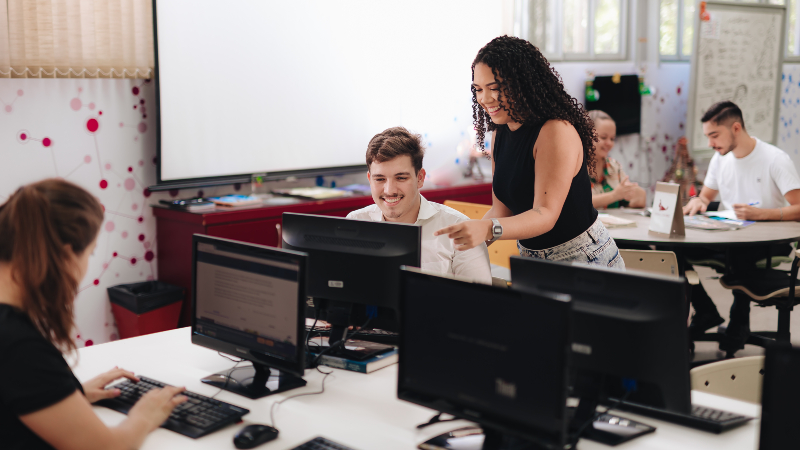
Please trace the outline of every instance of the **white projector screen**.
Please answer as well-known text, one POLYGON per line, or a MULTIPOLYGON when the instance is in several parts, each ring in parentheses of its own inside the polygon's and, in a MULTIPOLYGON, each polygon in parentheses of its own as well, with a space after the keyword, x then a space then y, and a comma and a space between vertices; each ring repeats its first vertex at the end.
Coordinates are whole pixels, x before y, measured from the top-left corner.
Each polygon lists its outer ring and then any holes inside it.
POLYGON ((310 174, 332 168, 365 168, 365 149, 371 137, 388 127, 402 125, 418 133, 437 128, 453 134, 453 144, 461 138, 451 124, 460 117, 471 120, 470 64, 481 47, 500 34, 502 26, 502 1, 452 0, 303 0, 293 1, 243 0, 156 0, 154 6, 157 48, 157 84, 160 118, 158 184, 165 186, 213 184, 215 179, 261 173, 271 175, 310 174))

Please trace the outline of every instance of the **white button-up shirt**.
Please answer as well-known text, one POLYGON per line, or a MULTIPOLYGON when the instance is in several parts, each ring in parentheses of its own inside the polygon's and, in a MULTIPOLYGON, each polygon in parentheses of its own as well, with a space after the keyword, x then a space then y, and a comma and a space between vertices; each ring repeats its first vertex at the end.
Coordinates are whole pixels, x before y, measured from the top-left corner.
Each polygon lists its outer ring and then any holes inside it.
MULTIPOLYGON (((471 249, 464 251, 458 251, 454 248, 453 241, 446 235, 434 236, 434 232, 445 227, 468 220, 467 216, 453 209, 438 203, 429 202, 420 194, 420 209, 415 225, 421 225, 422 242, 421 247, 421 268, 427 271, 462 277, 487 284, 492 284, 491 271, 487 246, 483 243, 471 249)), ((374 204, 347 214, 347 219, 352 219, 379 222, 385 220, 378 205, 374 204)))

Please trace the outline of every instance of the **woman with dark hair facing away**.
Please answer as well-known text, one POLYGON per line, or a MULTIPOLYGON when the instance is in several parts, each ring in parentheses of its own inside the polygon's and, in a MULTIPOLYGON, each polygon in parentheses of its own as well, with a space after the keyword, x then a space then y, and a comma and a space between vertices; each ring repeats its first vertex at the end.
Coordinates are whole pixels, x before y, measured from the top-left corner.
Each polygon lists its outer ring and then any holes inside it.
POLYGON ((104 389, 112 381, 123 377, 138 381, 134 374, 117 367, 82 384, 76 379, 62 354, 75 351, 76 347, 72 339, 74 302, 79 282, 85 276, 103 218, 103 209, 98 200, 81 188, 63 180, 49 179, 19 188, 0 208, 0 442, 3 449, 138 449, 147 435, 167 419, 174 407, 186 400, 180 393, 184 388, 168 387, 145 394, 130 411, 126 419, 116 427, 107 427, 94 413, 90 403, 120 395, 119 389, 104 389))
POLYGON ((593 205, 588 165, 594 161, 594 143, 596 136, 592 123, 582 106, 566 93, 560 78, 537 48, 527 41, 514 37, 502 36, 494 39, 479 51, 472 65, 473 115, 478 148, 483 148, 486 132, 494 132, 491 144, 493 179, 493 205, 482 220, 471 220, 438 230, 436 234, 449 234, 459 250, 466 250, 486 241, 490 243, 498 239, 516 239, 520 255, 536 258, 593 264, 625 269, 616 245, 601 222, 593 205))

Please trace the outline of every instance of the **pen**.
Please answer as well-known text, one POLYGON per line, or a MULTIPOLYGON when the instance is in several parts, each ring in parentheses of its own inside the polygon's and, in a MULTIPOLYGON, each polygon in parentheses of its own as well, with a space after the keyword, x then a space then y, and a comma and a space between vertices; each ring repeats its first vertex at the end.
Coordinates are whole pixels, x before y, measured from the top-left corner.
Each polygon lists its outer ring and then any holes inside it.
POLYGON ((748 203, 748 206, 755 206, 760 204, 761 203, 757 201, 755 202, 748 203))

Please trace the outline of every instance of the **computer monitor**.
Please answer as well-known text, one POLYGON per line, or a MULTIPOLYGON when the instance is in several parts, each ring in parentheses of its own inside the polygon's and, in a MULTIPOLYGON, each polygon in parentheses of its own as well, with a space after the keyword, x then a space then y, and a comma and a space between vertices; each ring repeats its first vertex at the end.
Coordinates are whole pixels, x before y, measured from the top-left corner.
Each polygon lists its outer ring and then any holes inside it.
POLYGON ((204 382, 250 398, 257 398, 306 385, 302 377, 305 366, 305 313, 305 283, 307 256, 302 253, 195 234, 193 238, 192 343, 235 356, 252 362, 252 366, 236 368, 204 378, 204 382))
POLYGON ((689 365, 689 340, 686 319, 686 304, 683 279, 608 269, 599 267, 512 256, 510 262, 512 289, 556 292, 570 295, 573 301, 573 334, 571 363, 581 374, 606 381, 598 392, 601 401, 606 397, 620 398, 626 391, 622 381, 627 380, 627 390, 633 389, 626 401, 685 414, 691 413, 689 365))
MULTIPOLYGON (((343 338, 348 325, 362 325, 362 323, 351 323, 351 310, 353 304, 381 307, 377 314, 390 316, 389 322, 393 322, 398 300, 399 280, 399 269, 402 265, 419 267, 421 255, 421 227, 416 225, 384 222, 374 222, 305 214, 283 213, 282 248, 306 252, 309 256, 307 283, 307 295, 315 299, 315 305, 327 310, 326 319, 332 326, 329 340, 330 346, 343 338)), ((384 326, 393 324, 383 320, 384 326)))
POLYGON ((794 348, 788 344, 776 344, 766 349, 762 395, 762 408, 759 450, 780 450, 792 448, 796 448, 800 440, 800 430, 797 426, 797 411, 800 404, 800 387, 797 378, 800 373, 800 348, 794 348))
POLYGON ((516 438, 554 449, 569 448, 567 401, 567 366, 570 325, 570 301, 567 295, 522 292, 464 281, 405 268, 401 271, 400 330, 401 350, 399 358, 398 398, 481 424, 485 435, 483 450, 496 449, 516 438))

